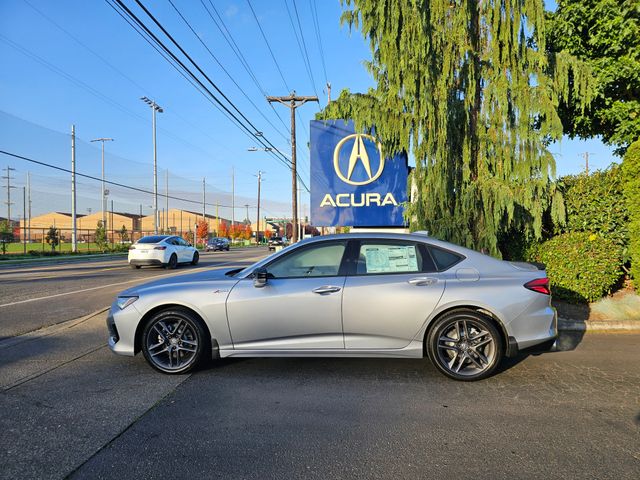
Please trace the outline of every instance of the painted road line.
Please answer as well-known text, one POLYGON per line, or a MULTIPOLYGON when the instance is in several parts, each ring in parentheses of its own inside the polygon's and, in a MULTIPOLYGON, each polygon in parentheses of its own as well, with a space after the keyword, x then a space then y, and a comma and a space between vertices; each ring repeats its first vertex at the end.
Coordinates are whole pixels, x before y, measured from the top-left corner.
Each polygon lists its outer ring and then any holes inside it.
MULTIPOLYGON (((104 285, 67 292, 40 297, 2 304, 1 303, 0 308, 22 304, 70 295, 112 287, 147 280, 151 281, 156 279, 189 274, 196 273, 193 271, 189 271, 187 272, 183 272, 171 274, 154 276, 150 278, 140 278, 104 285)), ((237 263, 242 260, 226 262, 209 267, 198 269, 196 272, 208 271, 223 266, 237 263)))

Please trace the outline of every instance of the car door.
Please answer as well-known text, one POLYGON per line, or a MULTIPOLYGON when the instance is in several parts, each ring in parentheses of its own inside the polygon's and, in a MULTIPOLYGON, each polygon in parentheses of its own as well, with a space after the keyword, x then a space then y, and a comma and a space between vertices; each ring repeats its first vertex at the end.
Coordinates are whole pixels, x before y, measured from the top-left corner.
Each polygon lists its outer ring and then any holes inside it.
POLYGON ((350 265, 344 288, 343 299, 343 324, 346 349, 400 349, 408 345, 437 305, 444 291, 445 285, 444 279, 437 272, 430 254, 422 243, 415 241, 363 239, 357 241, 350 249, 353 253, 353 260, 350 265))
POLYGON ((183 255, 184 257, 183 249, 179 244, 176 237, 171 237, 167 238, 166 242, 169 246, 172 252, 176 254, 177 260, 179 262, 183 262, 183 255))
POLYGON ((177 246, 180 250, 181 257, 180 258, 180 262, 190 262, 193 258, 194 248, 189 245, 185 240, 180 237, 175 237, 177 246))
POLYGON ((266 265, 268 276, 266 285, 260 288, 254 286, 254 278, 245 278, 234 286, 227 299, 227 315, 233 343, 235 349, 288 350, 325 349, 344 349, 341 310, 341 305, 344 282, 346 240, 314 243, 296 248, 266 265))

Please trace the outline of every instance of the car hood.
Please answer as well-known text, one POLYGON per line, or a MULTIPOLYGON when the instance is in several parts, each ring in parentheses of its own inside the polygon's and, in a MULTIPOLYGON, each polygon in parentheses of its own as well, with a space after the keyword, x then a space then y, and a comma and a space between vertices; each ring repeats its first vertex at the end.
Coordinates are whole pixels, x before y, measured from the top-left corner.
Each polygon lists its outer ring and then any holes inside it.
POLYGON ((145 294, 160 291, 177 291, 186 287, 191 288, 199 284, 211 287, 213 283, 224 285, 230 287, 240 280, 235 277, 230 277, 225 274, 233 270, 237 270, 237 268, 229 268, 225 269, 215 270, 179 275, 167 278, 163 278, 139 285, 130 288, 121 292, 118 296, 140 296, 145 294))

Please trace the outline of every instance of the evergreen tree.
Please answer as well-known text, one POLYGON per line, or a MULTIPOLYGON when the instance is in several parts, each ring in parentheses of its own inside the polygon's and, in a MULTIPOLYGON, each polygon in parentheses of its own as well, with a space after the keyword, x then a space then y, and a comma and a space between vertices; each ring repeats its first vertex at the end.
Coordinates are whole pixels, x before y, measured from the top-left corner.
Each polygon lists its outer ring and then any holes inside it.
POLYGON ((377 83, 377 88, 363 95, 344 92, 320 114, 320 118, 353 118, 359 130, 374 128, 387 154, 401 151, 412 152, 416 160, 414 201, 407 207, 407 217, 413 229, 424 229, 441 238, 498 255, 498 239, 507 232, 515 230, 536 238, 541 234, 543 213, 550 208, 553 220, 562 221, 564 213, 560 196, 550 181, 555 174, 555 162, 546 145, 563 134, 557 111, 559 102, 570 94, 569 76, 574 79, 575 96, 587 103, 591 94, 590 75, 587 67, 566 53, 548 55, 545 48, 545 18, 542 0, 342 0, 346 8, 342 20, 361 31, 369 41, 374 59, 366 65, 377 83))
POLYGON ((567 134, 584 138, 600 136, 605 143, 616 147, 616 153, 622 156, 629 145, 640 137, 640 46, 640 0, 557 0, 557 10, 547 14, 549 22, 547 48, 552 51, 566 51, 589 64, 595 74, 594 98, 588 109, 582 110, 573 98, 561 103, 560 114, 567 134))

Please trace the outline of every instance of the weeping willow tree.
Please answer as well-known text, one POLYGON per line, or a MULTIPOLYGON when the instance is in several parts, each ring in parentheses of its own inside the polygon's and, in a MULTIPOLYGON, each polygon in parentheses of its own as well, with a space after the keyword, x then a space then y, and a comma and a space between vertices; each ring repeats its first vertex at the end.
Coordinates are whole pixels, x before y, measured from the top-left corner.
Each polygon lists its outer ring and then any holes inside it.
POLYGON ((375 128, 386 150, 411 152, 415 159, 413 202, 407 207, 406 215, 412 229, 424 229, 441 238, 499 255, 498 240, 509 231, 517 231, 531 237, 541 237, 543 215, 548 211, 556 222, 563 222, 563 203, 551 180, 555 175, 555 162, 546 145, 562 136, 562 125, 556 109, 570 94, 587 105, 591 96, 590 72, 586 66, 567 54, 549 54, 545 48, 545 18, 542 0, 344 0, 342 22, 360 30, 370 44, 373 60, 366 65, 378 86, 365 94, 351 94, 346 90, 320 114, 318 118, 353 118, 358 129, 375 128))

